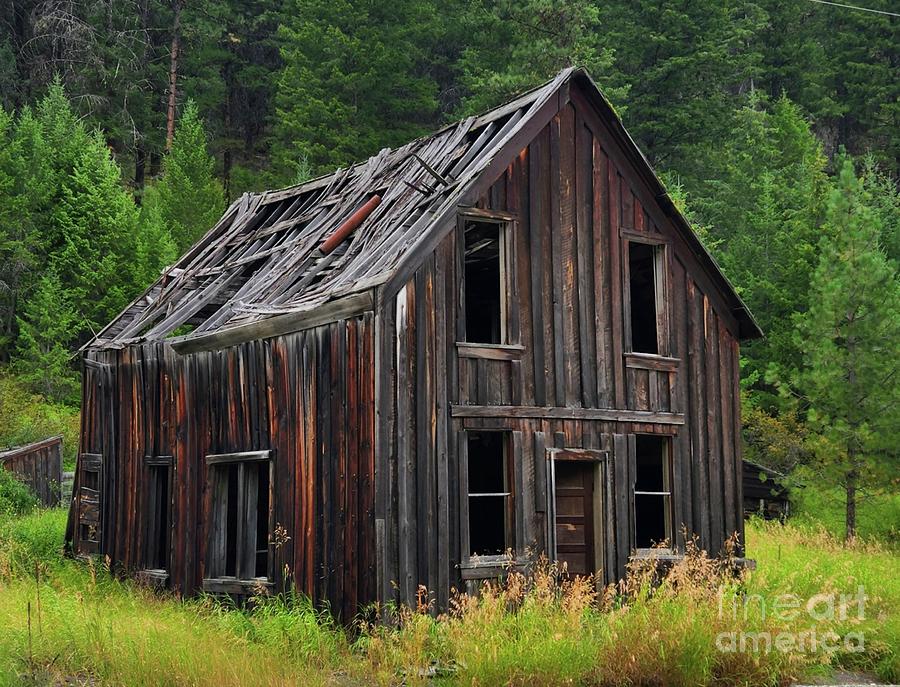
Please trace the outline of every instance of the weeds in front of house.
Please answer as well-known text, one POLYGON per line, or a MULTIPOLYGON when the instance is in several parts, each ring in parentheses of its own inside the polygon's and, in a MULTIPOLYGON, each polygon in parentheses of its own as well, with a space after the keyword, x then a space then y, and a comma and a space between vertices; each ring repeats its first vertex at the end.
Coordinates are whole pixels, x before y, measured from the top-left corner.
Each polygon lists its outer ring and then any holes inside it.
POLYGON ((429 595, 421 589, 418 608, 395 610, 393 627, 362 621, 345 630, 297 594, 257 599, 245 609, 208 597, 183 602, 113 578, 101 563, 87 565, 63 559, 59 551, 66 516, 58 511, 48 511, 0 522, 0 684, 259 685, 305 684, 552 684, 781 685, 793 677, 838 666, 875 672, 884 679, 897 681, 900 595, 895 552, 867 542, 848 549, 824 532, 755 522, 748 529, 748 547, 760 564, 757 571, 735 578, 727 561, 714 560, 690 545, 687 556, 662 577, 649 563, 635 566, 622 586, 599 588, 588 578, 569 579, 557 566, 541 560, 527 574, 509 573, 501 583, 483 586, 478 597, 454 595, 448 612, 436 618, 429 595), (854 594, 859 586, 865 587, 865 613, 816 620, 803 611, 789 618, 773 611, 773 602, 790 593, 805 601, 818 595, 854 594), (864 651, 797 648, 785 651, 750 645, 741 650, 739 637, 797 637, 812 629, 840 640, 855 632, 865 636, 864 651))

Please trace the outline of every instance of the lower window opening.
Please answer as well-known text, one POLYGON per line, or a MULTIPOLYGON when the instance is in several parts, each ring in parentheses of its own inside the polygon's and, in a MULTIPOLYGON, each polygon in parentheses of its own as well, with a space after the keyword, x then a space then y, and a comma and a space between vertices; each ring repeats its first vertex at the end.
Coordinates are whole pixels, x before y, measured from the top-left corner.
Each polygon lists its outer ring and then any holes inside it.
POLYGON ((237 576, 237 531, 238 509, 238 464, 226 466, 227 492, 226 526, 225 547, 225 562, 224 575, 229 576, 237 576))
POLYGON ((257 463, 256 467, 259 471, 258 480, 257 509, 257 524, 255 554, 255 577, 267 577, 268 573, 269 491, 269 463, 257 463))
POLYGON ((167 466, 153 466, 149 467, 150 475, 150 487, 152 498, 150 518, 152 527, 151 535, 153 540, 148 543, 149 547, 147 567, 156 570, 164 570, 168 568, 169 533, 170 523, 170 497, 169 488, 171 467, 167 466))
POLYGON ((671 545, 672 539, 671 512, 671 483, 669 449, 669 438, 650 435, 636 435, 636 473, 634 499, 635 521, 635 546, 639 549, 651 548, 667 542, 671 545))
POLYGON ((469 546, 471 556, 501 555, 511 548, 510 525, 511 494, 507 445, 508 440, 505 432, 468 432, 468 438, 469 546))
POLYGON ((212 499, 208 528, 208 543, 205 575, 207 579, 234 578, 241 580, 255 580, 268 578, 270 565, 269 554, 270 498, 270 474, 271 464, 269 460, 247 460, 213 464, 210 468, 212 499))

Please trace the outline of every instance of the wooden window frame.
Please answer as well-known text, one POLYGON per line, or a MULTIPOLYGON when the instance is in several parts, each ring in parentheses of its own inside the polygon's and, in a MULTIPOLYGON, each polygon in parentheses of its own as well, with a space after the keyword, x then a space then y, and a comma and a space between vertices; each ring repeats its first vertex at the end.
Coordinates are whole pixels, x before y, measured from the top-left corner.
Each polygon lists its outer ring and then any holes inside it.
POLYGON ((274 464, 271 451, 253 451, 221 454, 208 454, 205 459, 210 500, 207 521, 207 550, 204 568, 203 590, 214 593, 249 594, 271 590, 273 586, 273 548, 271 537, 274 527, 274 464), (261 462, 268 462, 269 481, 267 528, 268 532, 266 576, 255 576, 255 546, 250 556, 247 539, 243 534, 248 521, 248 513, 256 513, 255 495, 247 489, 246 465, 255 465, 261 462), (221 477, 225 472, 221 467, 238 465, 237 499, 237 531, 235 535, 235 575, 225 575, 225 539, 217 540, 217 534, 220 530, 215 524, 223 517, 227 518, 227 503, 221 497, 222 490, 228 490, 227 482, 222 482, 221 477), (252 559, 254 575, 246 574, 252 559))
POLYGON ((519 476, 521 457, 521 432, 503 428, 488 428, 474 427, 458 431, 458 446, 460 481, 460 565, 463 579, 481 579, 500 576, 516 563, 518 549, 517 512, 518 504, 516 487, 520 482, 519 476), (479 555, 474 557, 471 553, 469 511, 469 497, 468 460, 468 440, 471 433, 501 433, 503 437, 503 449, 504 469, 509 491, 504 493, 506 497, 505 521, 505 540, 507 552, 499 555, 479 555))
MULTIPOLYGON (((637 436, 650 436, 661 440, 665 454, 663 458, 663 483, 669 489, 659 492, 640 491, 636 489, 636 476, 633 479, 631 504, 633 525, 631 534, 632 542, 632 549, 637 556, 645 556, 655 554, 669 554, 675 552, 674 509, 674 438, 670 435, 638 433, 633 434, 636 442, 637 436), (637 512, 636 499, 637 495, 653 495, 662 496, 666 499, 665 520, 666 539, 669 543, 669 547, 637 547, 636 534, 637 512)), ((634 472, 631 474, 636 475, 636 462, 637 457, 635 452, 632 462, 634 472)))
POLYGON ((624 344, 626 361, 630 366, 647 368, 649 360, 657 358, 673 362, 676 367, 679 360, 669 357, 670 352, 669 339, 670 317, 669 313, 670 269, 671 242, 665 237, 658 235, 651 235, 622 228, 620 232, 622 249, 623 295, 624 344), (631 312, 630 247, 631 243, 639 243, 654 247, 654 277, 656 308, 657 353, 637 352, 633 350, 631 312))
POLYGON ((517 223, 514 216, 508 213, 482 210, 477 208, 464 208, 457 213, 456 242, 457 304, 457 347, 463 357, 503 360, 519 359, 525 348, 521 345, 517 303, 515 298, 516 288, 515 250, 514 239, 517 223), (468 341, 466 322, 465 237, 466 223, 475 222, 498 225, 499 234, 500 264, 500 296, 501 304, 500 327, 500 343, 476 342, 468 341))
POLYGON ((144 517, 146 525, 143 546, 143 559, 146 565, 142 571, 144 577, 155 582, 164 584, 168 579, 172 553, 172 532, 175 520, 174 515, 174 480, 175 463, 172 455, 154 456, 144 456, 145 475, 147 479, 148 488, 145 493, 144 517), (153 566, 149 564, 153 556, 152 549, 156 527, 160 526, 157 520, 159 515, 155 512, 156 496, 156 482, 151 477, 153 469, 167 469, 167 487, 169 503, 168 516, 168 522, 164 526, 166 530, 166 565, 162 567, 153 566))

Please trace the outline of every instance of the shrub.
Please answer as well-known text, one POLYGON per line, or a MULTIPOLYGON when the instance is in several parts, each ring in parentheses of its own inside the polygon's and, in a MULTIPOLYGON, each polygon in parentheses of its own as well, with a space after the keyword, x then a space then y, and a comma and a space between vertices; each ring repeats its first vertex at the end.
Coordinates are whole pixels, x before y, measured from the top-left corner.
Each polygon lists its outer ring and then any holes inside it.
POLYGON ((10 472, 0 467, 0 518, 23 514, 28 512, 37 506, 37 498, 30 489, 10 472))
POLYGON ((35 510, 23 516, 0 520, 0 578, 24 575, 34 575, 36 564, 45 570, 62 563, 62 546, 68 511, 61 509, 35 510))
POLYGON ((63 435, 63 457, 64 469, 74 469, 79 440, 80 416, 78 409, 64 404, 50 403, 43 398, 28 391, 22 382, 0 370, 0 447, 26 444, 58 435, 63 435))

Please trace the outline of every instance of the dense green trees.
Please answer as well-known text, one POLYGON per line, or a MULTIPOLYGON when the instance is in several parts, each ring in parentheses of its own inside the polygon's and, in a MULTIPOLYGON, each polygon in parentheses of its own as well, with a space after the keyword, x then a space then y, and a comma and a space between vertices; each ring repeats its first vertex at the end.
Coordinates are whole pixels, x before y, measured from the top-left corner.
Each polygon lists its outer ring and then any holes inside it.
POLYGON ((564 67, 578 65, 586 67, 602 85, 607 95, 620 104, 628 90, 613 69, 613 50, 602 41, 603 26, 597 4, 584 0, 507 2, 475 3, 462 18, 466 27, 464 48, 459 61, 459 79, 463 92, 463 113, 476 113, 497 105, 545 80, 564 67))
POLYGON ((36 391, 54 400, 77 400, 77 378, 72 361, 73 351, 108 322, 178 255, 172 231, 178 231, 186 244, 212 224, 222 211, 222 191, 212 174, 212 163, 204 149, 205 136, 195 108, 187 108, 177 147, 166 161, 155 202, 139 209, 123 183, 121 172, 100 130, 90 131, 73 109, 60 83, 55 81, 33 110, 26 107, 17 116, 0 110, 0 305, 3 319, 0 334, 0 361, 12 361, 14 370, 36 391))
MULTIPOLYGON (((751 40, 762 61, 758 84, 776 94, 783 91, 810 115, 829 155, 833 155, 841 145, 856 154, 871 152, 886 169, 895 174, 900 156, 900 83, 896 76, 898 65, 898 24, 896 18, 880 14, 804 2, 786 3, 779 0, 757 0, 768 18, 751 40)), ((887 0, 873 0, 863 4, 871 9, 896 12, 896 5, 887 0)))
MULTIPOLYGON (((885 171, 895 175, 900 143, 900 82, 894 77, 897 67, 897 24, 893 17, 820 4, 771 0, 703 0, 677 6, 657 0, 597 2, 582 0, 512 2, 508 0, 404 0, 398 3, 211 0, 133 0, 60 4, 49 0, 15 0, 0 8, 0 99, 9 110, 35 101, 57 73, 82 113, 101 128, 139 196, 146 179, 157 176, 164 151, 171 74, 178 108, 193 97, 208 126, 211 151, 228 200, 248 188, 290 181, 297 176, 353 161, 434 127, 456 114, 474 111, 547 78, 563 65, 586 64, 626 117, 627 125, 657 165, 691 175, 696 158, 693 147, 727 135, 733 112, 753 89, 792 99, 809 118, 829 158, 843 144, 853 155, 871 152, 885 171), (171 50, 176 42, 180 49, 173 65, 171 50)), ((889 0, 871 0, 874 9, 889 9, 889 0)))
POLYGON ((399 0, 389 3, 352 3, 345 0, 290 0, 285 3, 279 35, 284 66, 279 76, 276 103, 276 139, 279 145, 273 152, 274 161, 289 180, 309 166, 314 174, 363 159, 384 146, 399 145, 423 133, 436 121, 437 85, 427 72, 428 29, 435 30, 435 6, 416 0, 399 0))
POLYGON ((676 169, 683 174, 693 174, 696 162, 695 147, 707 142, 721 140, 727 134, 737 95, 747 90, 758 65, 759 55, 747 46, 751 36, 764 25, 764 16, 754 3, 708 0, 677 4, 650 0, 616 0, 601 4, 599 41, 615 54, 614 67, 630 86, 624 101, 626 107, 625 124, 654 164, 676 169))

